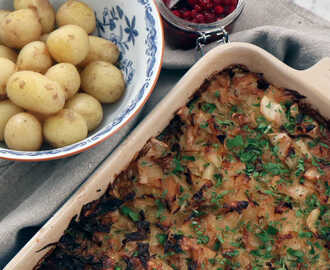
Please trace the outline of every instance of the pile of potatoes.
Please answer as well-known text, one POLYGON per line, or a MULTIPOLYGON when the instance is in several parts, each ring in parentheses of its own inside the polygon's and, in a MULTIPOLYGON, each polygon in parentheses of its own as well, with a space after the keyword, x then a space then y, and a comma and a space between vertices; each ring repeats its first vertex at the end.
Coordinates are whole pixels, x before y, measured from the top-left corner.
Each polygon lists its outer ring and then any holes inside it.
POLYGON ((95 30, 96 22, 94 11, 86 4, 76 0, 70 0, 61 5, 56 12, 48 0, 13 0, 14 11, 0 10, 0 140, 5 142, 8 148, 23 151, 35 151, 40 149, 44 140, 54 147, 61 147, 72 144, 86 138, 89 132, 97 128, 103 119, 103 111, 101 103, 114 103, 120 98, 125 90, 125 82, 122 73, 115 65, 119 57, 119 51, 116 45, 109 41, 95 36, 89 35, 95 30))

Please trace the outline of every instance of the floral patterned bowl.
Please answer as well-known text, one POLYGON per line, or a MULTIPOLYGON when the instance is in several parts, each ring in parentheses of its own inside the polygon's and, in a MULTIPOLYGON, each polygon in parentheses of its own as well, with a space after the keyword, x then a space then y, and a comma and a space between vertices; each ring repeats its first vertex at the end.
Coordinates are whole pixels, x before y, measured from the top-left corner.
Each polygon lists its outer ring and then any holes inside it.
MULTIPOLYGON (((33 161, 47 160, 60 158, 76 154, 92 147, 110 137, 128 122, 143 106, 147 100, 156 84, 162 64, 163 51, 164 45, 163 33, 160 16, 153 0, 80 0, 91 6, 95 11, 97 22, 97 28, 95 34, 99 36, 110 40, 119 46, 121 53, 119 65, 124 74, 127 87, 124 96, 115 104, 108 104, 103 106, 104 110, 104 118, 101 126, 84 140, 62 148, 37 151, 32 152, 20 151, 16 151, 7 149, 4 143, 0 144, 0 158, 16 160, 33 161)), ((5 0, 0 2, 0 9, 13 9, 12 4, 13 0, 5 0)), ((56 9, 67 0, 49 0, 56 9)))

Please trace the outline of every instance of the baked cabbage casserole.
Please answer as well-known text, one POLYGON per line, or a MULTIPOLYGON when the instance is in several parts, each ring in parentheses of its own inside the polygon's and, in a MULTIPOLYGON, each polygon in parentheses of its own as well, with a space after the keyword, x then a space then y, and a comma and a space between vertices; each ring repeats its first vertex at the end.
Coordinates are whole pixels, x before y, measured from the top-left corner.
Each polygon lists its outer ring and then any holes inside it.
POLYGON ((125 171, 119 175, 100 199, 84 206, 78 220, 75 216, 59 241, 35 269, 43 270, 62 269, 105 269, 109 270, 132 269, 164 270, 223 269, 275 269, 279 270, 294 269, 329 269, 330 229, 329 225, 330 143, 329 122, 304 103, 304 97, 295 91, 276 87, 268 83, 261 74, 249 72, 244 66, 232 66, 206 80, 186 106, 182 107, 166 129, 156 138, 152 138, 125 171))

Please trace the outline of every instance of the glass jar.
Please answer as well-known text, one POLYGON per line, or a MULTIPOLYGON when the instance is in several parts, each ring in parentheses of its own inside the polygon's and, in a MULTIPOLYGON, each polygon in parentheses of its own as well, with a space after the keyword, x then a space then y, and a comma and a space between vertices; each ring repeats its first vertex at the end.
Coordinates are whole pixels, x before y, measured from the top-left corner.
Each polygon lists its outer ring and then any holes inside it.
POLYGON ((164 27, 165 33, 165 39, 169 46, 180 49, 186 49, 199 48, 211 42, 224 40, 228 38, 227 33, 231 31, 231 25, 234 20, 238 18, 242 11, 245 5, 245 0, 239 0, 236 7, 234 11, 225 17, 212 23, 196 23, 188 21, 174 15, 170 9, 166 5, 162 0, 156 0, 156 2, 163 20, 164 27))

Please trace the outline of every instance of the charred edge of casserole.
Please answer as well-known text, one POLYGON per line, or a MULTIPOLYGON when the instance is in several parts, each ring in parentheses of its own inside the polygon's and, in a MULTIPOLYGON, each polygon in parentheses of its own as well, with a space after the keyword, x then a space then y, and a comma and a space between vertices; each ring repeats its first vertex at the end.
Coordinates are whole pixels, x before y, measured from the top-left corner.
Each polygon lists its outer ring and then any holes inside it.
MULTIPOLYGON (((97 244, 103 244, 97 242, 93 235, 94 232, 107 232, 111 230, 112 223, 107 224, 101 223, 96 218, 110 212, 117 211, 124 203, 134 200, 136 194, 130 190, 130 185, 135 179, 131 178, 129 171, 137 171, 136 163, 139 158, 144 157, 150 148, 150 139, 139 153, 137 153, 127 168, 117 176, 115 181, 109 185, 104 195, 99 199, 91 202, 83 206, 78 221, 77 216, 73 217, 66 231, 54 248, 53 248, 42 258, 34 269, 39 269, 46 260, 60 248, 59 257, 54 258, 54 261, 50 260, 46 266, 48 270, 57 269, 55 265, 56 260, 60 260, 61 267, 69 269, 85 269, 84 267, 89 266, 87 269, 114 269, 111 261, 109 257, 95 258, 92 256, 85 257, 74 252, 77 246, 73 235, 75 231, 82 233, 89 240, 97 244), (113 189, 116 185, 116 191, 113 189)), ((180 154, 180 146, 176 142, 182 133, 181 129, 184 124, 176 113, 168 126, 156 138, 162 141, 166 141, 170 147, 173 156, 180 154), (176 143, 171 144, 172 141, 176 143)), ((227 73, 232 80, 236 72, 250 73, 250 72, 245 66, 239 65, 233 65, 207 78, 190 99, 187 106, 195 102, 208 89, 211 81, 221 74, 227 73)), ((330 121, 321 116, 316 110, 304 102, 305 97, 293 90, 285 89, 285 92, 291 97, 293 101, 298 103, 302 114, 308 115, 314 118, 320 123, 329 128, 330 121)), ((136 222, 137 230, 127 234, 123 242, 124 247, 129 241, 136 241, 145 240, 150 229, 144 213, 142 209, 139 213, 140 221, 136 222)), ((151 258, 149 252, 149 244, 139 242, 136 257, 128 257, 124 258, 127 265, 127 269, 133 269, 137 259, 144 268, 147 269, 147 263, 151 258)), ((223 213, 236 212, 240 214, 251 204, 257 206, 257 203, 248 197, 248 201, 236 201, 232 203, 223 205, 223 213)), ((178 253, 182 252, 181 245, 182 236, 173 234, 171 237, 167 234, 166 239, 165 250, 174 251, 178 253)), ((203 191, 214 184, 206 182, 195 195, 191 198, 196 201, 198 206, 198 201, 203 200, 203 191)), ((260 72, 258 76, 257 87, 261 90, 266 91, 271 84, 266 81, 260 72)), ((284 202, 275 209, 279 214, 293 207, 290 203, 284 202)), ((187 262, 189 269, 199 269, 196 261, 191 260, 187 262)), ((233 250, 230 249, 223 253, 225 258, 232 258, 233 250)), ((158 223, 158 226, 164 233, 169 229, 158 223)), ((194 218, 193 213, 187 220, 194 218)), ((330 140, 327 140, 326 144, 330 144, 330 140)), ((44 248, 49 248, 49 244, 44 248)), ((293 236, 287 236, 288 239, 293 236)))

